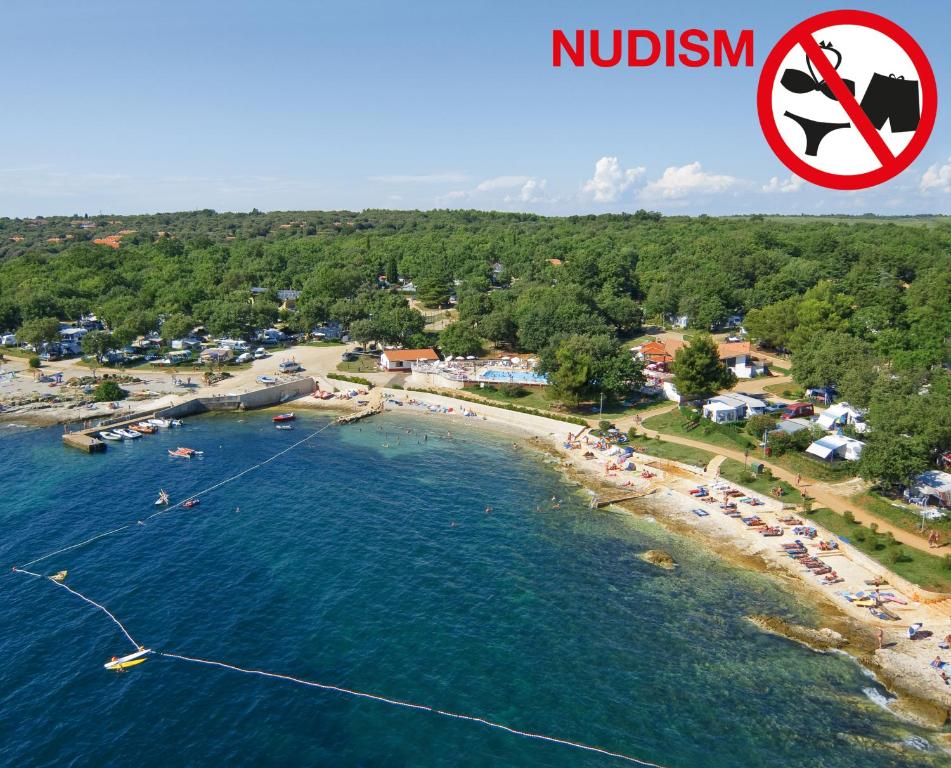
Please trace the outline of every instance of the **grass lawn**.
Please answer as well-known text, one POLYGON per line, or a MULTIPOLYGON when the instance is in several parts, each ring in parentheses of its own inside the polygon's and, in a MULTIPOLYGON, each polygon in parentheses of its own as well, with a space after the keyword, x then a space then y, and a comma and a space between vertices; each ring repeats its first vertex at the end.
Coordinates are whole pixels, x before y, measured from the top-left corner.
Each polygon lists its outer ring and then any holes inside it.
POLYGON ((772 495, 771 490, 778 486, 783 488, 786 492, 780 499, 785 503, 801 503, 802 499, 801 493, 792 485, 784 481, 768 477, 762 474, 755 476, 738 461, 730 459, 726 459, 721 463, 719 471, 721 476, 729 481, 766 495, 772 495))
POLYGON ((839 461, 831 464, 802 453, 792 451, 780 456, 773 456, 770 461, 788 470, 809 478, 830 482, 842 482, 850 479, 856 476, 855 462, 839 461))
POLYGON ((708 443, 712 446, 742 451, 749 447, 751 456, 758 450, 757 440, 732 426, 715 424, 707 419, 700 419, 698 425, 692 429, 688 428, 691 422, 677 409, 672 411, 647 418, 643 422, 643 427, 663 433, 684 437, 698 441, 708 443))
POLYGON ((337 366, 337 370, 348 373, 373 373, 380 372, 380 368, 376 358, 369 356, 359 355, 355 361, 341 361, 337 366))
POLYGON ((781 382, 764 386, 764 391, 790 399, 800 399, 805 391, 790 382, 781 382))
POLYGON ((700 467, 705 467, 714 457, 713 453, 689 446, 685 446, 657 439, 635 438, 630 444, 636 451, 662 459, 678 461, 700 467))
POLYGON ((855 547, 900 576, 927 590, 944 592, 951 591, 951 557, 945 558, 905 547, 887 544, 881 535, 875 541, 870 529, 858 521, 851 523, 842 516, 828 509, 823 508, 811 511, 807 516, 834 533, 847 539, 855 547), (896 563, 894 555, 899 550, 901 555, 896 563))
POLYGON ((545 387, 524 387, 518 390, 516 394, 509 394, 502 390, 492 386, 487 386, 483 388, 474 388, 466 391, 467 394, 483 398, 490 401, 512 404, 542 410, 552 410, 554 404, 545 396, 545 387))
POLYGON ((304 346, 315 347, 323 347, 342 346, 345 344, 341 341, 337 340, 324 340, 320 341, 310 341, 305 343, 304 346))
MULTIPOLYGON (((913 509, 893 506, 891 501, 873 492, 855 494, 850 500, 873 515, 883 519, 904 530, 915 533, 919 533, 921 528, 921 516, 913 509)), ((938 520, 934 521, 925 521, 925 530, 933 528, 943 532, 951 532, 951 521, 945 520, 938 520)), ((926 539, 926 534, 921 534, 922 538, 926 539)))

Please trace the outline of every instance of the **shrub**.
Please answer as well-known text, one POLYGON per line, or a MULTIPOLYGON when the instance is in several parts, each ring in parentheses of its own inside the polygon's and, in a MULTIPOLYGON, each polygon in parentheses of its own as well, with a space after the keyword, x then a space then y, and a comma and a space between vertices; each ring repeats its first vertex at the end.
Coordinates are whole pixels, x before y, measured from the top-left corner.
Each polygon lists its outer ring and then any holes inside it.
POLYGON ((614 427, 613 423, 609 420, 602 419, 598 423, 598 428, 603 434, 607 432, 614 427))
POLYGON ((503 395, 510 398, 519 398, 527 396, 529 392, 526 388, 518 384, 510 383, 505 383, 498 386, 498 391, 503 395))
POLYGON ((28 361, 28 364, 31 369, 39 369, 41 366, 41 359, 37 356, 31 356, 28 361))
POLYGON ((850 524, 855 524, 855 520, 854 513, 848 509, 843 513, 843 517, 846 522, 850 524))
POLYGON ((911 559, 900 546, 891 549, 887 556, 888 563, 894 564, 911 561, 911 559))
POLYGON ((628 429, 627 434, 628 440, 631 441, 635 440, 637 436, 637 428, 634 424, 628 429))
POLYGON ((329 373, 325 375, 330 379, 334 379, 360 385, 366 387, 368 390, 373 388, 373 383, 364 378, 356 376, 351 376, 334 373, 329 373))
POLYGON ((859 528, 854 532, 853 537, 856 541, 862 542, 866 541, 867 537, 867 531, 863 528, 859 528))
POLYGON ((128 396, 128 392, 120 387, 115 381, 107 380, 100 383, 93 391, 93 399, 97 402, 115 401, 124 399, 128 396))
POLYGON ((941 563, 941 567, 945 570, 951 570, 951 554, 947 554, 942 557, 941 563))
POLYGON ((745 427, 746 432, 751 435, 758 438, 762 436, 763 432, 773 429, 778 421, 774 415, 764 414, 751 416, 747 421, 745 427))

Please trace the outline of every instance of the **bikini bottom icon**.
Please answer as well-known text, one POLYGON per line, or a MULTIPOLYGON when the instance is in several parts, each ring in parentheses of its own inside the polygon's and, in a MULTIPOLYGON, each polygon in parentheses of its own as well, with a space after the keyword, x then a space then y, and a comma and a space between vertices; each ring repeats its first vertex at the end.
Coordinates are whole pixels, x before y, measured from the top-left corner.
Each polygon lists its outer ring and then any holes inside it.
POLYGON ((863 96, 860 106, 876 129, 881 130, 888 119, 892 133, 912 131, 916 130, 920 121, 919 88, 918 81, 892 75, 886 76, 875 72, 863 96))
POLYGON ((798 123, 804 132, 806 139, 806 147, 805 154, 808 156, 816 156, 821 142, 828 134, 835 130, 850 127, 851 123, 847 122, 839 123, 831 123, 814 121, 786 111, 783 115, 798 123))

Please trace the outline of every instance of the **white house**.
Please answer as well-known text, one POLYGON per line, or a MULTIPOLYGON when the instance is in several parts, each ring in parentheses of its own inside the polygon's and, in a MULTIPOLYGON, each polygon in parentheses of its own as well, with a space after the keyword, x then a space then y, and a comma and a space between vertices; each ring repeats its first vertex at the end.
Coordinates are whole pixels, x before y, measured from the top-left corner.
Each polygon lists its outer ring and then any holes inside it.
POLYGON ((750 342, 725 342, 718 345, 718 355, 720 359, 738 378, 747 379, 762 375, 767 371, 765 365, 750 355, 750 342))
POLYGON ((762 400, 740 393, 727 393, 712 397, 702 408, 703 416, 717 423, 728 423, 742 420, 752 416, 765 413, 768 405, 762 400))
POLYGON ((855 461, 859 459, 865 444, 859 440, 839 435, 829 435, 813 442, 806 450, 807 453, 827 461, 832 461, 838 458, 850 461, 855 461))
POLYGON ((434 362, 439 360, 438 354, 431 348, 416 349, 386 350, 382 353, 380 360, 380 364, 383 369, 387 371, 410 371, 412 363, 421 361, 434 362))
POLYGON ((851 425, 855 428, 856 432, 863 433, 867 430, 868 426, 864 419, 864 413, 844 401, 833 405, 817 417, 817 424, 826 430, 831 431, 846 425, 851 425))

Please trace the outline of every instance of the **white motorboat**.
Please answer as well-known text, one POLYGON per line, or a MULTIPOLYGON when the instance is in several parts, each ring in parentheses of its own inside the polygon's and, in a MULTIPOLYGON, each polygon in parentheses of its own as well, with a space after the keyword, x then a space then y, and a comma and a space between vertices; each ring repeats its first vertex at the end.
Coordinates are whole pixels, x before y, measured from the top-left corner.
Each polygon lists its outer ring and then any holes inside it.
POLYGON ((115 433, 120 435, 124 438, 129 439, 137 439, 142 437, 142 434, 128 429, 121 428, 113 430, 115 433))
POLYGON ((171 427, 179 427, 183 426, 183 424, 182 420, 175 419, 171 419, 169 423, 171 427))
POLYGON ((171 422, 169 420, 162 418, 152 418, 148 420, 148 424, 155 427, 164 428, 168 428, 171 426, 171 422))
POLYGON ((99 437, 106 440, 113 441, 119 441, 124 440, 122 436, 111 431, 104 431, 99 433, 99 437))

